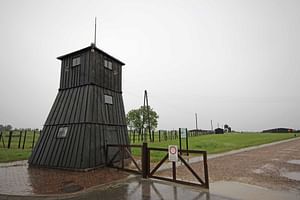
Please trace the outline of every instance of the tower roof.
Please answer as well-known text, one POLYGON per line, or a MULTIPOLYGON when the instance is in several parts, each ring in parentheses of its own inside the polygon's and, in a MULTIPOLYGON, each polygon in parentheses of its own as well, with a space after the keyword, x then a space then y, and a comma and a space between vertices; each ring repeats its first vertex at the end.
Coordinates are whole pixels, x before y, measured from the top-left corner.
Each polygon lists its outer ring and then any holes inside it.
POLYGON ((112 59, 115 61, 116 61, 122 65, 124 65, 126 64, 121 61, 115 58, 102 50, 98 48, 92 43, 90 46, 84 48, 70 53, 57 57, 57 59, 62 60, 64 57, 69 56, 73 54, 75 54, 89 50, 94 49, 94 50, 99 52, 112 59))

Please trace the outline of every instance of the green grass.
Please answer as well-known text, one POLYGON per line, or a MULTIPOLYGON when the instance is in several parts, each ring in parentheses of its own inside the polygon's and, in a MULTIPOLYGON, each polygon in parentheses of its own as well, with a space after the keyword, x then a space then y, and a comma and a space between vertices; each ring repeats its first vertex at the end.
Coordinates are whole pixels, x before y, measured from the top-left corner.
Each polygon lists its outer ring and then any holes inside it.
POLYGON ((5 149, 1 148, 0 151, 0 163, 3 162, 8 162, 20 160, 24 160, 28 159, 30 155, 32 150, 30 149, 5 149))
MULTIPOLYGON (((295 137, 293 133, 260 133, 232 133, 230 134, 219 134, 196 136, 189 138, 189 149, 198 150, 204 150, 211 154, 226 152, 227 151, 239 149, 247 147, 254 146, 292 138, 295 137)), ((159 142, 152 143, 148 143, 148 146, 153 147, 157 147, 166 148, 170 145, 178 145, 179 149, 179 140, 171 140, 169 141, 165 141, 158 143, 159 142)), ((165 155, 165 152, 153 152, 151 155, 152 161, 157 161, 165 155)), ((140 155, 140 150, 136 148, 132 151, 134 155, 140 155)), ((182 148, 186 150, 186 143, 184 138, 182 141, 182 148)))
MULTIPOLYGON (((6 148, 8 147, 9 136, 9 132, 4 132, 3 135, 4 142, 5 146, 5 148, 3 148, 3 143, 1 139, 0 144, 0 163, 3 162, 7 162, 28 159, 32 151, 33 131, 27 131, 26 138, 24 145, 24 149, 22 149, 24 140, 24 137, 25 133, 23 132, 21 136, 20 147, 21 148, 17 148, 19 147, 20 131, 14 131, 12 135, 11 144, 10 149, 6 148)), ((40 135, 36 133, 35 138, 35 143, 36 143, 40 135)))
MULTIPOLYGON (((206 150, 210 154, 219 153, 243 148, 257 145, 264 144, 287 139, 294 138, 294 133, 232 133, 231 134, 209 135, 195 136, 189 138, 189 149, 198 150, 206 150)), ((5 162, 28 159, 31 153, 32 149, 31 149, 33 133, 28 131, 24 150, 22 149, 23 139, 21 145, 21 149, 18 149, 19 137, 19 133, 15 133, 12 142, 11 149, 2 148, 2 141, 0 141, 0 162, 5 162)), ((147 143, 149 147, 153 147, 168 148, 168 145, 179 145, 178 139, 171 140, 151 143, 147 143)), ((151 151, 151 157, 152 161, 158 161, 166 154, 165 152, 151 151)), ((132 148, 132 152, 134 156, 140 156, 140 148, 132 148)), ((6 134, 4 139, 6 147, 8 142, 8 138, 6 134)), ((183 150, 187 147, 185 145, 185 141, 183 138, 182 143, 183 150)), ((35 142, 37 141, 39 134, 36 134, 35 142)), ((136 144, 140 144, 143 142, 133 143, 136 144)))

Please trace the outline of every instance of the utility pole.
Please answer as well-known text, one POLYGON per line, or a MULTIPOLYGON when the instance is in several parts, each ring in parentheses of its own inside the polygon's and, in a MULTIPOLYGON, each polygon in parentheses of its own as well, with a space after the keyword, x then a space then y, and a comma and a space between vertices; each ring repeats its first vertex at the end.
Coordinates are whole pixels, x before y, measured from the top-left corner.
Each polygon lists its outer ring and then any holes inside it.
MULTIPOLYGON (((144 109, 146 108, 147 115, 148 121, 148 127, 150 140, 151 142, 151 130, 150 117, 150 113, 149 115, 150 111, 149 108, 148 99, 147 90, 145 90, 144 95, 144 109)), ((145 144, 147 141, 147 137, 145 129, 144 131, 145 118, 146 118, 144 110, 143 111, 143 115, 142 128, 144 132, 143 136, 144 138, 143 137, 145 144)))
POLYGON ((196 125, 196 130, 198 130, 198 126, 197 117, 197 113, 195 113, 195 117, 196 125))
POLYGON ((213 132, 213 123, 211 119, 211 129, 213 132))

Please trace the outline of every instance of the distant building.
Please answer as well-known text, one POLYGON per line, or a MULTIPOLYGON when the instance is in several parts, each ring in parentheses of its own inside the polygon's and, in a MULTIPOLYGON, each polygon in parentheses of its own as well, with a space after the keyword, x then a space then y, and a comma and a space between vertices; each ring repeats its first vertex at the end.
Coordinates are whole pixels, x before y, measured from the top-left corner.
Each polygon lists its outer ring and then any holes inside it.
POLYGON ((224 129, 220 128, 216 128, 215 130, 215 134, 224 134, 224 129))
POLYGON ((197 129, 191 129, 190 131, 189 129, 189 134, 193 136, 197 135, 201 135, 212 134, 215 132, 213 130, 209 130, 197 129))
POLYGON ((264 133, 288 133, 293 132, 296 130, 289 128, 273 128, 275 129, 269 129, 261 131, 264 133))

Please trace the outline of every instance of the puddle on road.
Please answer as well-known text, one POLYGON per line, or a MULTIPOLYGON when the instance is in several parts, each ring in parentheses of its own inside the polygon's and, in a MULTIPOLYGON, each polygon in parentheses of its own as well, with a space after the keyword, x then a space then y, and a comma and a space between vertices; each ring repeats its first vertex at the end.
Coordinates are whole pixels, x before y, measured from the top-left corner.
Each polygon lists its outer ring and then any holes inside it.
POLYGON ((0 164, 0 194, 21 195, 50 194, 56 194, 71 193, 79 191, 87 188, 106 183, 123 179, 129 176, 128 174, 123 172, 107 168, 101 168, 85 172, 68 171, 66 170, 52 169, 29 167, 27 161, 23 161, 19 162, 15 162, 3 164, 0 164))
POLYGON ((276 158, 272 159, 270 160, 272 161, 280 161, 280 159, 276 158))
POLYGON ((281 175, 285 177, 293 180, 300 181, 300 172, 283 172, 281 175))
POLYGON ((253 172, 257 174, 261 174, 265 172, 261 169, 256 169, 251 171, 253 171, 253 172))
MULTIPOLYGON (((282 175, 280 176, 283 176, 292 180, 300 181, 300 172, 284 172, 280 174, 282 175)), ((291 160, 287 161, 287 163, 291 164, 300 165, 300 160, 291 160)))
POLYGON ((276 166, 272 164, 268 163, 264 165, 259 168, 253 170, 251 171, 257 174, 261 174, 271 172, 276 172, 277 170, 276 166))
POLYGON ((253 185, 245 184, 245 183, 226 181, 219 181, 211 184, 210 189, 210 193, 224 196, 227 198, 235 199, 250 200, 256 199, 273 200, 280 200, 284 199, 295 200, 299 200, 299 198, 298 194, 286 191, 279 191, 271 190, 266 188, 253 185))
POLYGON ((288 161, 287 162, 287 163, 300 165, 300 160, 290 160, 288 161))

